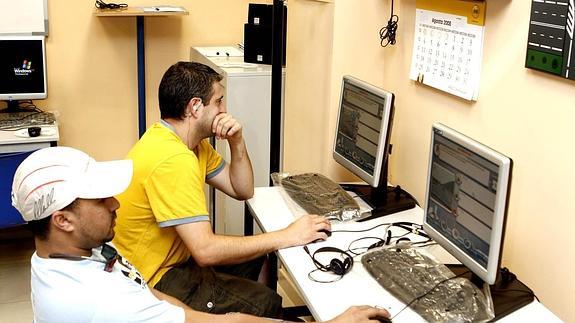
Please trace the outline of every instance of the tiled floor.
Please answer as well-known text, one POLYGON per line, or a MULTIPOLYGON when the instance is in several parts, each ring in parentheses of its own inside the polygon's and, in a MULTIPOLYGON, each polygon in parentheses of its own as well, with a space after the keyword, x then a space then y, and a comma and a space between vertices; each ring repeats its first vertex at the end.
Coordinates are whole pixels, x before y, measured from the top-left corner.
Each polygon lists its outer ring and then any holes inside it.
MULTIPOLYGON (((18 229, 16 230, 0 230, 0 323, 9 323, 32 322, 33 318, 32 310, 30 300, 30 258, 34 250, 33 238, 27 232, 18 229)), ((283 306, 301 305, 303 302, 295 290, 293 286, 279 270, 278 292, 284 299, 283 306)), ((312 318, 304 318, 306 321, 312 318)))
POLYGON ((30 258, 34 250, 34 246, 33 239, 30 234, 21 230, 1 230, 0 235, 0 323, 7 323, 32 322, 33 318, 30 300, 30 258))

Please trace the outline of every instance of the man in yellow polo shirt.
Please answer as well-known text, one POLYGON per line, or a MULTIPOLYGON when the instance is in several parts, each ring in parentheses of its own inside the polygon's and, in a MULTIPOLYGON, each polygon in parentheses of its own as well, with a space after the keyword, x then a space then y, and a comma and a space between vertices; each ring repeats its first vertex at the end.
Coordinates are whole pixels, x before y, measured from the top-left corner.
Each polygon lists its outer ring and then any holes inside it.
POLYGON ((149 284, 162 292, 177 298, 196 310, 215 313, 240 312, 269 317, 279 317, 281 312, 281 297, 265 286, 256 282, 265 255, 277 249, 306 244, 317 239, 324 239, 328 236, 319 230, 330 230, 330 222, 324 218, 314 215, 303 216, 283 230, 247 237, 217 235, 212 232, 203 189, 205 182, 236 199, 245 200, 253 195, 253 174, 240 123, 227 113, 223 101, 222 77, 209 67, 198 63, 180 62, 173 65, 165 72, 159 87, 159 100, 161 120, 150 127, 126 157, 134 162, 134 176, 128 189, 117 197, 122 206, 118 211, 116 235, 113 242, 123 255, 137 267, 149 284), (230 164, 226 163, 210 145, 206 139, 213 136, 227 142, 231 153, 230 164))

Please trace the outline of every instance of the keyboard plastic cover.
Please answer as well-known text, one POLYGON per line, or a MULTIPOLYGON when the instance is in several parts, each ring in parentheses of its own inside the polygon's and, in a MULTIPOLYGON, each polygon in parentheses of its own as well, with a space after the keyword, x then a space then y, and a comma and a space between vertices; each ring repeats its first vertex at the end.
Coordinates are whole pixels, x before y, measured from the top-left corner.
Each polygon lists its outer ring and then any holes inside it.
POLYGON ((432 322, 486 322, 494 319, 494 312, 490 297, 486 298, 483 292, 466 278, 456 277, 446 266, 419 252, 408 244, 403 244, 396 246, 376 249, 362 256, 362 262, 367 271, 371 274, 382 287, 405 304, 411 303, 410 307, 427 321, 432 322))
POLYGON ((344 221, 352 220, 360 217, 360 209, 357 202, 343 189, 339 185, 323 175, 316 173, 306 173, 291 175, 287 173, 274 173, 271 175, 274 186, 282 186, 289 197, 308 213, 321 215, 333 219, 344 221))

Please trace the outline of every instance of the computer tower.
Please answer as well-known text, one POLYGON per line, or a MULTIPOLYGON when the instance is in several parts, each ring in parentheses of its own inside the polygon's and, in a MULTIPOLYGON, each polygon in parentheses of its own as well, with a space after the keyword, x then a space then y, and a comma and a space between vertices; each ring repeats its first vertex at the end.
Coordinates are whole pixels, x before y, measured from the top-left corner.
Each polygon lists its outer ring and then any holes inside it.
MULTIPOLYGON (((248 21, 244 26, 244 62, 263 64, 272 64, 272 45, 273 13, 273 5, 259 4, 249 4, 248 21)), ((286 45, 287 15, 287 7, 283 6, 284 21, 282 35, 283 48, 285 49, 286 45)), ((281 64, 285 66, 286 54, 284 49, 281 64)))

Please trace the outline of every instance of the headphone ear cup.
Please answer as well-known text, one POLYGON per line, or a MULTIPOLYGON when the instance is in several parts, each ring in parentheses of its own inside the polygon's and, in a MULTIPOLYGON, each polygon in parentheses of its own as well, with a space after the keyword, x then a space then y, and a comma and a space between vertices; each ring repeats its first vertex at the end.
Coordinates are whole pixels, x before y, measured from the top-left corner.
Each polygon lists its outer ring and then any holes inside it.
POLYGON ((317 268, 323 271, 330 271, 338 275, 343 276, 352 269, 353 263, 353 257, 348 253, 340 249, 333 247, 323 247, 315 251, 313 255, 309 253, 309 251, 305 246, 304 249, 311 257, 313 261, 317 268), (332 252, 339 253, 344 259, 343 261, 334 257, 330 262, 329 265, 322 265, 319 261, 315 259, 315 255, 324 252, 332 252))
MULTIPOLYGON (((340 260, 335 258, 331 260, 328 269, 329 267, 329 270, 338 275, 339 275, 343 276, 346 272, 345 263, 340 260)), ((346 258, 346 263, 348 260, 348 258, 346 258)))
POLYGON ((346 257, 344 261, 344 265, 345 273, 349 272, 352 267, 353 263, 353 258, 349 257, 346 257))

